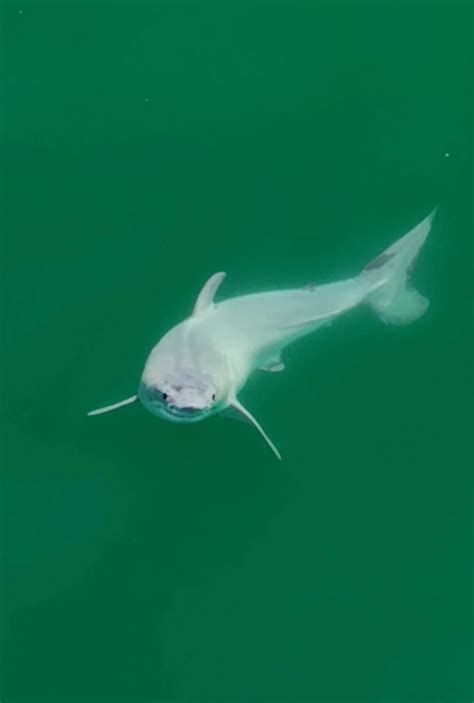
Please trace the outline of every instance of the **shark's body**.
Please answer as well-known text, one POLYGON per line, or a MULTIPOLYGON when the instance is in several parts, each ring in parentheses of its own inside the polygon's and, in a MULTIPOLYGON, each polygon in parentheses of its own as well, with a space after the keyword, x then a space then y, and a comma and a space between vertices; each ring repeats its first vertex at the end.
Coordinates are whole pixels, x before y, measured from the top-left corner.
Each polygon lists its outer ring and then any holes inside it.
POLYGON ((212 414, 232 408, 256 426, 279 459, 279 452, 253 417, 237 400, 237 394, 253 371, 258 368, 270 371, 282 371, 281 351, 291 342, 318 329, 343 313, 362 303, 370 305, 384 322, 395 324, 406 324, 419 318, 428 307, 428 301, 408 285, 408 273, 431 228, 434 211, 428 217, 374 260, 356 277, 331 284, 241 296, 215 303, 214 295, 225 277, 225 273, 217 273, 208 280, 197 299, 192 316, 171 329, 152 350, 145 365, 138 394, 119 403, 88 414, 98 414, 140 400, 153 414, 183 423, 201 420, 212 414))

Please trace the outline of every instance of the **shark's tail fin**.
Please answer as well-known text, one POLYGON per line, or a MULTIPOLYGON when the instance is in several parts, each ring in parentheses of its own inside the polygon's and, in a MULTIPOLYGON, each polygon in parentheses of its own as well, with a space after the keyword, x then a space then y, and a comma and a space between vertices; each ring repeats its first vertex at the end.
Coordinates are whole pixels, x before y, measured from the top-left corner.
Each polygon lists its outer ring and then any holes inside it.
POLYGON ((420 223, 413 229, 393 244, 375 259, 368 264, 360 276, 374 279, 375 290, 367 296, 367 301, 383 321, 390 324, 401 325, 411 323, 423 315, 429 306, 429 300, 423 296, 410 286, 409 279, 410 270, 429 232, 436 212, 436 208, 420 223))

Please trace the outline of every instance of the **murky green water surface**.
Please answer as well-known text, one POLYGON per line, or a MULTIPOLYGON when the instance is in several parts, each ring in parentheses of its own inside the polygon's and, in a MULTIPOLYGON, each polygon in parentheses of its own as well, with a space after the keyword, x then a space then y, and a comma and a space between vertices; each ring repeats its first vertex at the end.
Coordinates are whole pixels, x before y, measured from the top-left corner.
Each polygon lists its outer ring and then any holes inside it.
POLYGON ((4 5, 5 121, 7 215, 2 228, 2 396, 4 516, 4 629, 2 701, 124 701, 326 703, 462 703, 470 701, 472 394, 472 5, 460 3, 120 2, 55 4, 10 2, 4 5), (216 270, 229 272, 222 295, 335 280, 353 274, 438 204, 440 212, 414 274, 418 288, 432 300, 428 315, 410 327, 386 328, 366 309, 357 310, 288 350, 284 374, 255 374, 241 396, 282 450, 284 461, 278 464, 251 427, 219 418, 186 427, 160 421, 136 405, 99 418, 86 418, 86 411, 134 393, 148 351, 163 333, 189 313, 203 281, 216 270))

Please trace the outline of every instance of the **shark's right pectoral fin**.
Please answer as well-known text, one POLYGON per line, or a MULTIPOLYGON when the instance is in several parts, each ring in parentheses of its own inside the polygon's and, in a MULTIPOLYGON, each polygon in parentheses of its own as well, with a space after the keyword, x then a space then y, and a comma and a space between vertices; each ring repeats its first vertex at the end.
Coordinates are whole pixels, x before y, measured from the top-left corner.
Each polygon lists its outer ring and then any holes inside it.
POLYGON ((261 426, 258 422, 246 408, 235 398, 230 404, 229 408, 246 420, 255 427, 264 439, 267 444, 277 458, 281 461, 281 455, 279 451, 267 435, 261 426))
POLYGON ((88 412, 87 415, 92 416, 102 414, 119 408, 128 405, 137 401, 139 396, 135 395, 124 400, 114 404, 88 412))

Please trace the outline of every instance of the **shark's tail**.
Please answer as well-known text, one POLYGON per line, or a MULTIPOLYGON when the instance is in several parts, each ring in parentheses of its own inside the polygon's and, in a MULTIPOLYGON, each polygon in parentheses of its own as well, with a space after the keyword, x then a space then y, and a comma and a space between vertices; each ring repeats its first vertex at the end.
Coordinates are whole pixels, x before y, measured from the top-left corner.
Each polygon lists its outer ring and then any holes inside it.
POLYGON ((375 259, 368 264, 361 274, 365 278, 371 278, 374 282, 375 290, 368 295, 367 302, 385 323, 400 325, 411 323, 423 315, 429 306, 429 300, 423 296, 410 286, 409 279, 410 270, 429 232, 436 212, 436 208, 420 223, 413 229, 393 244, 375 259))

